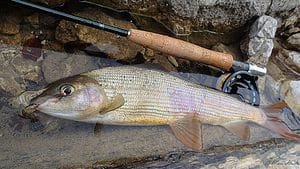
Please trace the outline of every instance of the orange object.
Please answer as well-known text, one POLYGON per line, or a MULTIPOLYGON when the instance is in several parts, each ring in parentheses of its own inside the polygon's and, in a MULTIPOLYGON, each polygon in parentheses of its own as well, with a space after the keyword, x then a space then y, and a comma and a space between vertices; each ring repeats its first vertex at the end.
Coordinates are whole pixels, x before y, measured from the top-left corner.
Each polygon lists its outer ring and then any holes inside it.
POLYGON ((191 43, 182 40, 176 39, 171 37, 150 32, 143 31, 134 29, 130 29, 128 39, 136 43, 155 50, 174 56, 190 60, 196 61, 217 67, 225 70, 229 70, 232 66, 233 62, 233 58, 232 55, 218 52, 206 49, 191 43))

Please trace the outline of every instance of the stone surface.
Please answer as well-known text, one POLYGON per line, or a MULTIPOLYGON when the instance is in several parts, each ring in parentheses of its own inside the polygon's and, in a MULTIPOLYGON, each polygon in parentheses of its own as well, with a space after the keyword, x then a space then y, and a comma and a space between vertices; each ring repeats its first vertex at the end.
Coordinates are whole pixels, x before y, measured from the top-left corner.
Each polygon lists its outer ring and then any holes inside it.
POLYGON ((285 82, 284 82, 280 90, 280 92, 281 96, 292 110, 292 111, 300 116, 300 81, 287 81, 285 82))
MULTIPOLYGON (((143 47, 140 46, 128 41, 127 39, 108 32, 98 30, 81 25, 76 24, 64 21, 61 21, 59 25, 56 30, 55 38, 63 43, 86 43, 91 44, 98 49, 99 56, 104 53, 109 57, 118 60, 123 60, 130 61, 134 59, 138 53, 143 51, 143 47)), ((91 19, 99 20, 107 24, 114 25, 127 29, 136 27, 132 23, 115 19, 98 10, 93 9, 85 9, 85 10, 77 14, 91 19)))
POLYGON ((28 17, 25 18, 25 22, 29 23, 32 27, 36 29, 39 28, 39 13, 33 13, 33 14, 28 16, 28 17))
POLYGON ((188 1, 182 0, 168 0, 168 3, 172 6, 172 10, 178 15, 184 17, 191 17, 193 18, 197 16, 200 4, 199 0, 192 0, 188 1))
POLYGON ((300 53, 295 51, 287 51, 283 52, 285 53, 285 63, 292 69, 299 73, 300 73, 300 53))
POLYGON ((300 51, 300 33, 296 33, 298 34, 295 34, 289 37, 287 40, 288 45, 290 45, 290 47, 295 48, 300 51))
POLYGON ((20 31, 20 27, 19 23, 21 22, 22 18, 19 14, 15 14, 11 12, 6 12, 5 15, 0 15, 1 22, 0 23, 0 33, 7 35, 15 35, 19 33, 20 31))
POLYGON ((274 102, 278 101, 280 98, 280 93, 279 93, 281 85, 281 81, 277 81, 272 77, 269 75, 265 75, 265 81, 264 88, 263 92, 264 90, 264 95, 265 95, 269 98, 274 102))
POLYGON ((265 143, 257 145, 251 145, 248 147, 233 149, 228 148, 227 150, 219 149, 218 148, 214 149, 217 153, 213 153, 209 151, 203 153, 191 152, 171 152, 167 154, 159 156, 152 156, 144 158, 137 158, 127 159, 130 163, 126 163, 125 159, 122 159, 114 161, 100 161, 89 166, 81 165, 83 166, 76 166, 70 167, 74 169, 91 168, 164 168, 168 169, 177 168, 191 168, 214 169, 247 169, 251 168, 270 169, 276 169, 283 168, 292 169, 299 168, 299 164, 300 160, 299 156, 300 154, 300 145, 291 143, 279 142, 280 143, 273 142, 272 146, 265 143))
POLYGON ((234 44, 230 46, 222 44, 223 43, 219 43, 215 45, 212 48, 212 50, 220 52, 225 53, 231 54, 233 56, 234 60, 238 60, 240 61, 245 59, 243 57, 242 59, 242 54, 239 50, 239 46, 234 44))
POLYGON ((272 12, 287 11, 300 6, 300 4, 299 0, 273 0, 270 6, 269 5, 269 9, 268 12, 272 12))
POLYGON ((130 0, 128 1, 108 0, 104 1, 96 0, 92 0, 98 3, 110 6, 119 9, 128 9, 133 12, 141 13, 147 15, 152 16, 162 22, 175 32, 182 32, 175 29, 179 27, 187 27, 187 25, 191 25, 191 30, 187 29, 185 33, 199 30, 208 29, 217 30, 221 32, 229 32, 240 28, 253 18, 268 13, 273 13, 292 9, 300 5, 298 0, 287 1, 287 0, 282 1, 278 0, 274 1, 269 0, 265 1, 253 0, 231 0, 227 1, 205 0, 194 0, 190 1, 174 0, 141 1, 130 0), (183 20, 177 18, 179 17, 184 18, 183 20))
POLYGON ((19 94, 25 90, 27 86, 27 83, 31 81, 36 83, 40 81, 42 79, 41 75, 41 71, 39 67, 39 63, 33 61, 28 59, 23 58, 21 53, 21 49, 16 47, 12 47, 2 44, 0 44, 0 65, 1 69, 0 74, 0 89, 11 94, 15 96, 19 94))
MULTIPOLYGON (((298 51, 294 51, 288 50, 284 48, 276 42, 275 45, 275 49, 273 55, 272 62, 278 66, 282 71, 288 79, 294 79, 300 76, 299 62, 300 54, 298 51)), ((273 71, 275 72, 270 72, 274 78, 274 76, 278 76, 275 74, 279 72, 280 71, 273 71)))
POLYGON ((263 15, 257 19, 251 27, 248 37, 242 42, 241 46, 241 50, 249 57, 248 61, 254 63, 255 63, 261 66, 266 66, 271 55, 273 48, 274 44, 273 43, 273 38, 275 37, 275 33, 277 28, 277 20, 269 16, 263 15))
POLYGON ((59 79, 71 76, 77 74, 78 74, 92 70, 97 69, 98 67, 96 60, 97 58, 92 57, 83 55, 67 54, 58 52, 50 51, 45 51, 45 58, 43 61, 42 65, 42 69, 46 82, 50 83, 59 79))

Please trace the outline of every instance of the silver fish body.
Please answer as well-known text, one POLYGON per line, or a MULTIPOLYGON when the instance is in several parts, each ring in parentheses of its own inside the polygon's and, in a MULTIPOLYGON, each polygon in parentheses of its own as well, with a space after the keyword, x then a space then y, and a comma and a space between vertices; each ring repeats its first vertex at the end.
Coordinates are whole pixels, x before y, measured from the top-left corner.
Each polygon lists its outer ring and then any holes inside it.
POLYGON ((114 67, 104 68, 83 74, 96 80, 104 89, 108 97, 111 98, 117 94, 121 94, 125 100, 125 104, 119 108, 115 110, 91 119, 85 119, 94 122, 99 121, 106 124, 139 125, 148 125, 167 124, 194 112, 203 123, 218 125, 224 123, 236 120, 249 120, 259 122, 264 120, 264 114, 257 108, 244 103, 228 95, 205 87, 188 82, 179 78, 160 71, 133 67, 129 66, 122 67, 114 67))
POLYGON ((202 135, 201 124, 221 125, 244 140, 248 140, 250 136, 250 130, 246 122, 251 121, 263 126, 288 138, 300 141, 300 136, 291 131, 278 116, 276 112, 287 104, 278 103, 264 109, 249 105, 221 92, 195 84, 161 71, 128 66, 110 67, 96 70, 72 77, 60 80, 52 84, 40 95, 32 100, 32 104, 37 106, 37 110, 56 117, 85 122, 119 125, 169 125, 172 129, 176 137, 184 144, 196 150, 202 149, 202 135))

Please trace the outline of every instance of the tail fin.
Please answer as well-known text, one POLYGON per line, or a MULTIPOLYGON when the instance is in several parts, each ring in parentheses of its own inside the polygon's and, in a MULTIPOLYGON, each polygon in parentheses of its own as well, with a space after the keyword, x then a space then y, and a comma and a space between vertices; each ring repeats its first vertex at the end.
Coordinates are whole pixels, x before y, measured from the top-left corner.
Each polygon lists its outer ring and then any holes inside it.
POLYGON ((289 139, 300 141, 300 135, 298 135, 289 129, 285 122, 280 119, 279 116, 280 116, 279 111, 287 105, 283 102, 278 102, 280 103, 275 103, 275 104, 270 106, 263 109, 267 117, 267 120, 262 125, 267 128, 289 139))

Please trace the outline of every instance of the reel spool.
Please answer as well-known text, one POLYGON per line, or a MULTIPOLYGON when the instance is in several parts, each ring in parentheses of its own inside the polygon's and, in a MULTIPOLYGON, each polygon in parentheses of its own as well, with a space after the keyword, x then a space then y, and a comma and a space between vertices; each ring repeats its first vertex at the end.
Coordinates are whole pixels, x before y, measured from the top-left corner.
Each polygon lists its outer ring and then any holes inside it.
POLYGON ((258 77, 252 75, 246 71, 237 71, 239 72, 231 73, 233 74, 228 73, 221 75, 218 80, 217 83, 216 89, 217 89, 224 92, 225 93, 237 95, 239 99, 240 99, 244 102, 245 102, 254 106, 259 106, 260 100, 259 92, 257 86, 256 82, 258 78, 258 77))

